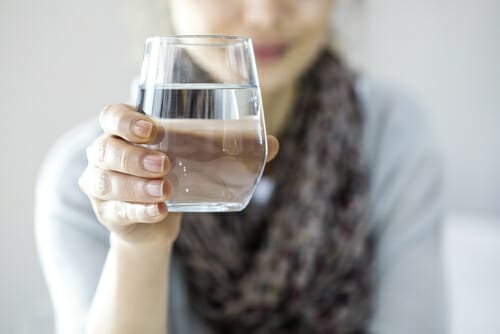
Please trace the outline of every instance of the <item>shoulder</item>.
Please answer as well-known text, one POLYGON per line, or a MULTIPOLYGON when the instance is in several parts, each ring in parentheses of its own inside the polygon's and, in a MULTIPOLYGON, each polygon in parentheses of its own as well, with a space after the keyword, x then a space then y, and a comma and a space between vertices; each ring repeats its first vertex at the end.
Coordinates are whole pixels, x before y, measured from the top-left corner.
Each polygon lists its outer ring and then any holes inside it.
POLYGON ((437 217, 441 210, 440 205, 442 195, 442 154, 428 121, 426 111, 416 99, 402 89, 374 81, 372 78, 359 78, 356 84, 356 90, 364 117, 364 125, 362 155, 368 170, 370 183, 369 196, 372 226, 375 230, 381 231, 389 224, 401 226, 409 230, 410 221, 415 220, 421 227, 423 219, 418 218, 422 212, 435 212, 437 217), (395 220, 402 221, 396 224, 395 220))
POLYGON ((60 136, 54 143, 46 155, 41 167, 38 177, 38 182, 39 186, 43 186, 46 182, 50 182, 51 186, 55 186, 59 187, 56 191, 60 190, 65 184, 67 179, 61 177, 62 175, 66 176, 76 174, 84 169, 86 164, 86 148, 100 133, 97 119, 92 119, 70 129, 60 136))
POLYGON ((418 150, 422 153, 437 154, 440 150, 432 129, 429 123, 426 108, 413 96, 402 88, 390 85, 362 75, 356 82, 355 88, 364 117, 363 154, 368 165, 374 165, 385 154, 409 154, 413 150, 418 150))
POLYGON ((52 147, 45 158, 50 158, 55 155, 64 154, 70 154, 70 156, 74 156, 78 152, 84 151, 89 144, 98 136, 102 133, 98 123, 98 119, 97 117, 89 119, 69 129, 59 136, 52 146, 52 147))
POLYGON ((97 118, 85 122, 67 131, 57 139, 45 157, 38 174, 35 191, 35 220, 38 225, 49 223, 53 225, 57 222, 77 222, 93 219, 93 212, 90 203, 78 186, 78 180, 87 165, 86 148, 91 142, 100 135, 100 131, 97 118))

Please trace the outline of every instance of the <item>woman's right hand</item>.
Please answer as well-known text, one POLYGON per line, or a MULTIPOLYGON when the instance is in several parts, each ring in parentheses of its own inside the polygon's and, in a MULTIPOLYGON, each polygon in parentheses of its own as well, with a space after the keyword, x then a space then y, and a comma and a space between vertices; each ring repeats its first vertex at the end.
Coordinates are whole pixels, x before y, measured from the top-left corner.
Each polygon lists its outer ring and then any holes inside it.
POLYGON ((111 238, 131 244, 170 246, 177 237, 181 218, 181 214, 168 214, 165 201, 171 194, 173 185, 165 178, 170 168, 170 163, 168 158, 164 153, 139 146, 134 144, 146 144, 154 140, 156 132, 155 124, 152 119, 138 112, 131 106, 121 104, 107 106, 100 114, 100 125, 104 133, 87 148, 88 165, 79 180, 80 187, 89 198, 97 218, 111 233, 111 238))

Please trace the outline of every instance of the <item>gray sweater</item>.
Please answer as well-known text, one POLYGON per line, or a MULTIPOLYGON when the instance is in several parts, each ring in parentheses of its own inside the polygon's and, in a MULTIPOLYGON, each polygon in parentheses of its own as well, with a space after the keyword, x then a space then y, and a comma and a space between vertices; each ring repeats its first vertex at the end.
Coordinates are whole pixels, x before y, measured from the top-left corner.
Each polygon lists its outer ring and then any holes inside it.
MULTIPOLYGON (((362 156, 369 168, 370 186, 369 193, 370 227, 377 239, 373 277, 375 284, 374 314, 369 325, 369 332, 390 334, 403 333, 446 333, 441 255, 441 223, 443 218, 440 157, 421 111, 411 99, 389 88, 375 83, 366 78, 360 78, 356 84, 356 91, 361 101, 365 118, 362 156)), ((36 190, 35 228, 40 258, 54 306, 57 332, 67 334, 83 333, 85 319, 94 295, 109 246, 109 233, 95 218, 89 201, 79 189, 77 181, 86 166, 85 148, 100 134, 97 120, 93 119, 71 130, 60 138, 50 151, 39 174, 36 190)), ((203 323, 192 311, 178 261, 174 255, 170 276, 170 334, 188 333, 193 334, 203 333, 203 323)), ((268 193, 269 183, 264 181, 257 190, 253 200, 259 200, 268 193)))

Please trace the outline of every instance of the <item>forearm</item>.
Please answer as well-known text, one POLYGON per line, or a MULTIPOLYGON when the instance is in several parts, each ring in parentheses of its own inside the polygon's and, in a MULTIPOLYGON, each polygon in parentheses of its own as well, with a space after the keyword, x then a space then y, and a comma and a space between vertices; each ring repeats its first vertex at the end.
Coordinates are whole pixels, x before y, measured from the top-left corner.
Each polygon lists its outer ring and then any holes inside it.
POLYGON ((132 246, 118 240, 112 240, 106 261, 88 318, 87 325, 87 333, 91 334, 98 333, 110 334, 115 333, 128 333, 163 334, 167 333, 168 270, 171 256, 171 247, 145 246, 132 246))

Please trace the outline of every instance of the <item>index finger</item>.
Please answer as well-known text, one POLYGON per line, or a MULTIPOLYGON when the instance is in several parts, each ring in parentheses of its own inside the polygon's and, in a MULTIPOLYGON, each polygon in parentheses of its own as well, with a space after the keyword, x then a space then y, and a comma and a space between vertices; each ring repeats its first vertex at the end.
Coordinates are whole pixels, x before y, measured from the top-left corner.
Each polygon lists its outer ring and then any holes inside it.
POLYGON ((149 143, 154 137, 156 133, 156 127, 154 121, 146 115, 137 112, 135 108, 129 105, 121 104, 107 105, 101 112, 99 119, 100 125, 104 132, 120 137, 130 142, 141 144, 149 143))

